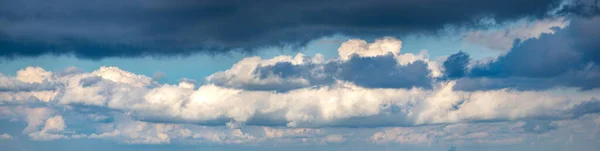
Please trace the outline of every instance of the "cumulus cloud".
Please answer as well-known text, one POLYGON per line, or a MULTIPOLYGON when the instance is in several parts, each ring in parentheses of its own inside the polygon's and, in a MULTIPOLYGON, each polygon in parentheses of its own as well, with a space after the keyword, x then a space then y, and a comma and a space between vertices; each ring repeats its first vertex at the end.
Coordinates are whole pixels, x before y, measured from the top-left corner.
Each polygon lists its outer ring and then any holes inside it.
POLYGON ((66 127, 64 119, 61 115, 56 115, 56 111, 52 108, 48 107, 37 107, 33 108, 26 105, 21 105, 17 106, 13 106, 5 107, 0 108, 1 112, 0 117, 4 117, 5 116, 13 118, 21 119, 26 122, 27 126, 23 129, 22 133, 28 136, 33 140, 49 141, 59 139, 65 139, 70 137, 70 135, 64 135, 70 132, 65 131, 66 127))
POLYGON ((44 127, 41 130, 28 134, 31 139, 36 140, 41 140, 48 141, 52 140, 68 138, 69 137, 62 134, 66 128, 63 117, 59 115, 46 119, 44 127))
POLYGON ((335 58, 330 60, 323 60, 322 55, 318 54, 313 57, 309 57, 302 54, 299 54, 294 57, 290 56, 280 56, 270 59, 263 59, 256 57, 247 58, 233 65, 231 69, 226 71, 216 73, 206 78, 207 82, 220 86, 245 89, 258 90, 288 90, 301 88, 334 84, 339 80, 352 82, 362 87, 377 88, 410 88, 414 87, 431 88, 432 79, 441 75, 440 67, 437 62, 428 59, 426 50, 418 54, 407 53, 401 54, 401 41, 397 39, 389 37, 385 37, 377 40, 372 43, 368 43, 363 40, 354 39, 343 43, 338 50, 339 58, 335 58))
POLYGON ((113 67, 102 67, 92 72, 80 72, 73 68, 53 72, 37 67, 28 67, 19 71, 15 77, 0 75, 1 98, 0 117, 19 117, 28 124, 22 132, 34 140, 79 139, 108 139, 135 144, 163 144, 196 142, 222 144, 240 144, 274 142, 301 142, 311 144, 324 144, 357 141, 370 141, 374 143, 429 144, 442 141, 451 144, 474 142, 485 144, 512 144, 521 142, 533 136, 553 133, 566 126, 554 121, 566 121, 595 116, 600 112, 598 88, 582 91, 577 87, 546 88, 542 90, 512 89, 508 88, 464 90, 459 88, 462 80, 481 78, 506 78, 498 75, 475 76, 470 57, 465 52, 449 56, 443 64, 428 59, 426 52, 415 54, 401 52, 401 41, 393 38, 383 38, 370 43, 359 40, 350 40, 338 49, 340 57, 324 60, 322 56, 307 57, 301 54, 294 56, 279 56, 269 59, 252 57, 242 60, 227 70, 208 76, 204 85, 198 85, 190 79, 183 79, 177 84, 161 84, 149 77, 113 67), (92 132, 72 131, 73 127, 64 121, 84 120, 97 130, 92 132), (362 138, 353 137, 353 133, 344 133, 328 130, 349 128, 366 129, 372 133, 358 133, 362 138))
POLYGON ((390 38, 384 38, 370 44, 363 40, 356 39, 350 40, 346 42, 341 44, 340 48, 338 50, 339 57, 343 60, 349 60, 355 55, 363 57, 372 57, 388 55, 389 52, 396 57, 400 52, 401 46, 402 46, 402 42, 396 39, 390 38))
POLYGON ((36 67, 28 67, 26 68, 18 71, 16 77, 19 81, 27 83, 41 83, 49 79, 49 77, 53 74, 50 72, 48 72, 43 69, 44 68, 36 67))
MULTIPOLYGON (((563 93, 557 94, 552 91, 513 91, 508 89, 470 92, 453 90, 455 82, 440 82, 431 89, 415 88, 367 88, 348 82, 338 81, 334 84, 315 88, 302 88, 285 92, 255 91, 222 87, 210 84, 194 88, 184 82, 178 85, 166 85, 154 86, 148 84, 149 78, 114 68, 102 67, 100 71, 110 69, 119 74, 103 77, 92 84, 81 84, 82 78, 96 76, 98 71, 67 76, 68 81, 59 76, 56 81, 64 81, 63 86, 57 88, 57 95, 47 103, 66 105, 91 105, 130 113, 139 120, 171 122, 185 122, 212 125, 238 124, 257 125, 276 125, 294 127, 325 127, 330 126, 353 127, 386 126, 403 126, 481 121, 500 121, 539 118, 552 118, 561 119, 577 117, 578 111, 577 105, 583 102, 587 102, 599 97, 595 90, 587 92, 578 92, 574 89, 568 89, 563 93)), ((30 121, 32 127, 38 127, 46 117, 33 116, 30 121)), ((595 113, 595 110, 583 114, 595 113)))
POLYGON ((21 109, 25 111, 18 114, 24 115, 26 116, 26 120, 28 124, 26 128, 23 131, 23 133, 30 133, 35 131, 39 128, 38 127, 44 124, 44 121, 52 115, 54 111, 51 109, 47 108, 15 108, 18 110, 14 112, 18 112, 22 111, 21 109))
MULTIPOLYGON (((152 84, 152 78, 122 70, 116 67, 102 67, 98 70, 87 73, 56 74, 39 68, 27 68, 18 72, 26 72, 30 75, 49 75, 38 85, 50 85, 52 89, 48 90, 33 89, 26 91, 16 89, 2 93, 8 98, 23 98, 21 99, 2 99, 8 103, 31 99, 51 104, 66 105, 83 105, 92 106, 130 113, 138 120, 159 122, 190 123, 209 125, 227 125, 234 128, 244 125, 256 125, 302 127, 356 127, 405 126, 486 121, 508 121, 524 119, 568 119, 599 112, 595 109, 581 108, 579 104, 595 101, 599 97, 596 89, 585 92, 577 92, 577 88, 551 89, 544 91, 516 91, 509 89, 501 89, 485 91, 464 91, 460 89, 461 79, 456 81, 434 76, 434 71, 445 72, 447 77, 460 78, 469 58, 467 54, 451 55, 440 69, 435 61, 428 60, 424 54, 418 55, 400 52, 401 43, 398 39, 384 38, 370 44, 360 40, 350 40, 339 49, 340 55, 352 57, 327 60, 306 57, 300 54, 295 57, 281 56, 264 60, 257 57, 247 58, 232 66, 230 70, 219 72, 207 77, 207 84, 197 87, 191 82, 184 80, 175 85, 165 84, 152 84), (326 77, 326 82, 317 80, 319 76, 326 77), (16 96, 21 93, 30 94, 26 97, 16 96), (48 91, 42 95, 31 95, 48 91), (553 93, 560 90, 565 93, 553 93)), ((47 117, 31 118, 32 124, 28 131, 34 130, 47 117)), ((14 84, 19 78, 8 77, 2 79, 1 83, 14 84)))
POLYGON ((108 124, 104 126, 103 132, 96 134, 96 133, 88 135, 88 138, 97 139, 116 139, 122 141, 126 143, 137 144, 167 144, 171 142, 171 139, 174 139, 178 137, 191 137, 189 130, 184 128, 179 125, 171 124, 155 124, 144 122, 128 120, 126 121, 120 121, 116 124, 108 124))
POLYGON ((42 131, 47 132, 60 132, 64 130, 65 129, 65 125, 63 117, 59 115, 52 117, 46 120, 45 126, 43 127, 42 131))

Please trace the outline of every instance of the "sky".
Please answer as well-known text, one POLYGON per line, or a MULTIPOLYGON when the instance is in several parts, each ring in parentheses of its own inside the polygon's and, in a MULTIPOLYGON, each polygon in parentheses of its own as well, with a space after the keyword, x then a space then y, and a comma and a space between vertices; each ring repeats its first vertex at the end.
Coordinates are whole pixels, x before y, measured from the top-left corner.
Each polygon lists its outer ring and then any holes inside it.
POLYGON ((363 0, 272 0, 242 1, 192 0, 170 1, 163 0, 99 1, 58 0, 51 1, 23 0, 18 1, 0 0, 0 150, 17 151, 92 150, 136 151, 141 150, 164 151, 172 150, 245 151, 313 150, 330 151, 507 151, 562 151, 566 150, 597 151, 600 147, 600 5, 596 0, 409 0, 403 1, 363 0))

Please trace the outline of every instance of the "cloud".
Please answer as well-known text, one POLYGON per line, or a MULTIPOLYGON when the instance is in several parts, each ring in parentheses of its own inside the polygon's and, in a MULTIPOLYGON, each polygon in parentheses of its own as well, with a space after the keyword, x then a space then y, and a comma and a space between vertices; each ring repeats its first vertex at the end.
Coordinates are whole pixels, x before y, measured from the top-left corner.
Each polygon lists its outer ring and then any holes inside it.
POLYGON ((337 143, 344 142, 346 140, 343 136, 335 134, 333 135, 329 135, 325 138, 324 142, 327 143, 337 143))
POLYGON ((557 126, 549 121, 528 121, 530 122, 526 122, 522 127, 525 131, 537 133, 544 133, 557 129, 557 126))
MULTIPOLYGON (((46 108, 24 108, 24 111, 25 112, 19 114, 23 114, 26 116, 26 120, 28 124, 26 128, 23 131, 23 133, 28 134, 26 133, 31 133, 37 130, 39 126, 43 125, 46 119, 50 116, 52 115, 53 111, 52 109, 46 108)), ((16 108, 19 109, 23 109, 23 108, 16 108)), ((20 111, 15 111, 18 112, 20 111)))
POLYGON ((509 51, 513 46, 515 40, 519 40, 523 41, 532 38, 539 38, 543 34, 554 34, 556 31, 556 29, 562 29, 569 25, 569 21, 563 18, 553 19, 538 20, 530 22, 529 20, 521 20, 509 25, 505 25, 499 29, 477 30, 464 33, 464 38, 468 43, 477 44, 485 46, 494 50, 509 51))
POLYGON ((216 144, 259 144, 264 145, 268 144, 281 145, 281 144, 292 145, 295 143, 320 144, 333 143, 338 143, 346 140, 342 135, 329 133, 321 129, 273 127, 265 127, 249 126, 241 128, 209 127, 190 124, 156 123, 136 121, 125 115, 119 115, 113 123, 102 124, 97 128, 101 130, 82 138, 95 139, 104 139, 117 140, 121 142, 133 144, 169 144, 173 143, 216 144))
POLYGON ((461 51, 455 54, 450 55, 443 63, 443 67, 445 75, 449 78, 460 78, 466 75, 467 73, 467 68, 469 64, 470 60, 470 56, 466 53, 461 51))
MULTIPOLYGON (((252 57, 241 60, 230 69, 208 76, 206 84, 198 86, 188 80, 183 80, 178 84, 160 84, 148 77, 122 70, 116 67, 103 67, 93 72, 52 72, 39 68, 28 67, 18 72, 27 73, 11 77, 2 78, 0 84, 10 85, 14 83, 24 82, 18 77, 32 77, 32 75, 44 75, 44 80, 35 80, 37 85, 49 86, 49 89, 32 88, 24 90, 14 86, 5 86, 8 90, 0 93, 8 104, 28 104, 23 101, 28 100, 37 103, 65 106, 89 106, 128 113, 137 120, 152 122, 186 123, 237 128, 247 125, 256 126, 282 126, 303 128, 312 127, 370 127, 393 126, 418 126, 423 125, 494 121, 509 121, 529 119, 545 120, 550 119, 569 119, 596 113, 595 109, 582 108, 580 104, 587 104, 599 98, 596 88, 580 93, 577 87, 546 89, 542 91, 503 89, 476 91, 460 89, 465 79, 470 80, 477 79, 475 71, 467 65, 470 59, 465 52, 450 56, 441 67, 433 60, 428 60, 425 51, 420 54, 400 53, 401 41, 391 38, 383 38, 370 43, 358 40, 350 40, 338 49, 341 56, 352 56, 346 59, 338 58, 323 60, 317 55, 313 58, 299 54, 295 56, 278 56, 271 59, 252 57)), ((47 116, 33 116, 28 133, 44 122, 47 116)), ((495 78, 500 76, 489 74, 480 78, 495 78)))
POLYGON ((44 127, 40 130, 32 133, 27 134, 34 140, 40 140, 47 141, 59 139, 64 139, 69 137, 62 134, 66 128, 63 117, 59 115, 46 119, 44 127))
POLYGON ((390 144, 421 145, 444 144, 464 145, 479 144, 514 144, 521 143, 530 136, 538 134, 536 133, 523 133, 523 130, 521 122, 497 122, 495 123, 474 123, 464 124, 464 123, 444 125, 433 125, 418 127, 403 127, 385 128, 376 132, 371 135, 370 140, 371 141, 378 144, 390 144))
POLYGON ((25 121, 28 125, 23 129, 22 133, 28 136, 33 140, 48 141, 59 139, 65 139, 70 137, 74 137, 74 135, 65 135, 69 131, 65 131, 66 127, 64 119, 61 115, 56 115, 57 111, 52 108, 48 107, 26 107, 29 105, 20 105, 16 106, 12 106, 0 108, 3 112, 0 116, 7 116, 11 118, 16 118, 25 121))
POLYGON ((375 145, 398 144, 424 146, 452 144, 466 148, 470 146, 499 144, 503 145, 520 144, 527 142, 546 140, 568 141, 568 137, 560 137, 565 132, 570 135, 586 137, 584 139, 595 139, 590 136, 600 136, 596 128, 597 124, 594 120, 598 119, 598 114, 589 114, 577 119, 569 119, 550 121, 521 121, 485 122, 425 125, 414 127, 353 128, 300 128, 248 125, 237 128, 230 128, 222 126, 205 126, 194 124, 137 121, 127 113, 114 113, 115 120, 108 123, 83 123, 77 122, 78 118, 75 110, 66 109, 62 114, 76 115, 71 117, 56 115, 48 118, 36 132, 29 134, 31 139, 37 141, 50 141, 60 139, 66 139, 63 141, 71 141, 75 139, 87 139, 91 140, 100 139, 120 142, 130 144, 196 144, 230 145, 235 144, 241 145, 278 146, 309 146, 324 145, 343 142, 350 143, 361 143, 368 146, 371 141, 375 145), (75 120, 74 126, 68 126, 64 125, 64 120, 75 120), (75 125, 86 125, 86 127, 79 127, 75 125))
POLYGON ((345 61, 349 60, 356 55, 362 57, 371 57, 384 56, 390 53, 394 56, 397 56, 400 52, 402 46, 402 42, 396 39, 387 37, 388 38, 383 38, 376 41, 372 43, 367 43, 366 41, 357 39, 348 40, 347 42, 342 43, 338 51, 339 56, 341 60, 345 61))
POLYGON ((352 82, 362 87, 375 88, 410 88, 414 87, 431 88, 431 83, 433 79, 441 74, 438 63, 428 59, 426 50, 418 54, 406 53, 400 54, 401 41, 397 39, 389 37, 384 37, 369 43, 363 40, 353 39, 343 43, 338 50, 339 58, 324 60, 322 56, 318 54, 313 57, 306 56, 300 53, 294 57, 288 56, 280 56, 270 59, 263 59, 256 57, 247 58, 233 65, 231 69, 222 72, 218 72, 206 78, 207 83, 225 87, 246 89, 253 90, 273 90, 286 91, 294 89, 317 86, 330 85, 339 80, 352 82))
MULTIPOLYGON (((83 72, 70 68, 60 71, 50 71, 37 67, 26 67, 14 76, 0 76, 0 87, 4 88, 0 93, 0 117, 8 119, 16 117, 28 123, 22 132, 32 140, 47 141, 62 139, 104 139, 133 144, 161 144, 192 143, 221 144, 317 144, 350 143, 358 141, 379 144, 395 143, 417 145, 427 145, 441 142, 454 145, 483 144, 517 144, 535 137, 563 132, 566 124, 560 122, 583 119, 598 116, 598 89, 583 91, 578 87, 569 87, 538 89, 512 89, 508 88, 465 90, 456 88, 463 80, 505 78, 507 77, 490 74, 476 78, 473 71, 480 62, 473 64, 468 54, 460 53, 450 56, 441 65, 435 60, 429 60, 425 50, 418 54, 401 52, 402 41, 388 37, 373 41, 350 40, 338 49, 339 54, 348 58, 333 58, 326 60, 319 56, 309 57, 299 54, 295 56, 279 56, 268 59, 250 57, 242 60, 228 70, 216 73, 206 78, 207 83, 199 85, 188 79, 183 79, 177 84, 161 84, 150 77, 123 70, 117 67, 102 67, 92 72, 83 72)), ((596 124, 592 118, 584 125, 596 124)))
POLYGON ((29 83, 41 83, 49 79, 52 73, 50 72, 45 71, 43 68, 37 67, 28 67, 26 68, 18 71, 17 74, 17 79, 22 82, 29 83))
POLYGON ((387 143, 394 142, 402 144, 425 144, 432 143, 432 139, 431 141, 429 137, 428 139, 428 134, 423 133, 419 134, 415 133, 414 129, 406 128, 390 128, 392 129, 387 129, 383 132, 378 132, 374 134, 371 138, 372 141, 376 143, 387 143))
POLYGON ((59 115, 52 117, 46 120, 45 126, 43 127, 42 131, 49 132, 60 132, 64 130, 65 129, 65 125, 63 117, 59 115))
POLYGON ((600 45, 589 40, 590 39, 598 38, 600 28, 596 27, 600 20, 600 17, 594 17, 592 18, 576 18, 572 19, 570 25, 563 29, 559 29, 553 34, 543 34, 537 39, 529 39, 521 42, 517 41, 512 49, 504 55, 500 56, 494 60, 486 62, 476 62, 471 64, 471 67, 459 66, 465 62, 469 62, 469 57, 459 53, 451 56, 464 56, 447 60, 444 64, 446 69, 454 72, 446 72, 446 76, 455 76, 454 71, 461 72, 466 71, 465 78, 457 79, 456 89, 471 91, 510 88, 524 90, 535 90, 548 89, 556 87, 577 87, 585 90, 598 88, 600 80, 600 55, 597 53, 600 49, 600 45))
POLYGON ((97 139, 114 139, 119 140, 126 143, 135 144, 167 144, 171 142, 171 139, 182 137, 191 137, 189 130, 179 125, 169 124, 154 124, 145 122, 135 121, 129 119, 117 118, 117 124, 106 124, 107 128, 97 135, 96 133, 88 135, 88 138, 97 139))
MULTIPOLYGON (((352 82, 337 81, 333 84, 310 88, 302 88, 281 92, 248 90, 222 87, 211 84, 202 85, 197 88, 189 86, 184 82, 178 85, 149 85, 150 78, 111 67, 102 67, 98 70, 88 73, 73 74, 54 78, 48 81, 62 81, 56 88, 56 95, 46 103, 61 105, 90 105, 129 113, 138 120, 158 122, 185 123, 192 123, 208 125, 243 125, 305 127, 367 127, 390 126, 410 126, 434 124, 488 121, 508 121, 526 119, 566 119, 579 117, 579 114, 591 114, 596 112, 577 112, 578 105, 599 97, 596 89, 580 93, 574 89, 564 89, 562 93, 554 93, 555 90, 543 91, 513 91, 508 89, 470 92, 453 90, 455 82, 438 81, 431 89, 417 88, 371 88, 357 85, 352 82), (80 81, 86 81, 84 77, 101 77, 91 84, 84 84, 80 81)), ((29 130, 40 125, 47 116, 32 116, 29 130)))
POLYGON ((10 135, 5 133, 0 135, 0 140, 11 140, 14 138, 10 135))
MULTIPOLYGON (((524 18, 550 18, 549 12, 554 10, 561 4, 561 0, 539 0, 524 2, 517 0, 497 1, 493 0, 411 1, 387 1, 383 0, 369 1, 354 0, 314 1, 309 2, 294 0, 278 1, 270 0, 258 2, 189 1, 169 2, 160 0, 140 1, 108 1, 96 3, 92 5, 73 0, 63 0, 50 3, 25 0, 20 2, 4 1, 0 11, 4 12, 0 19, 0 45, 5 50, 0 53, 1 57, 36 56, 47 54, 73 54, 78 57, 96 59, 107 57, 129 57, 150 55, 161 56, 186 55, 197 52, 218 52, 241 49, 249 49, 267 46, 289 45, 300 45, 317 38, 337 34, 356 36, 380 36, 416 33, 432 33, 449 25, 468 28, 487 27, 476 22, 483 18, 491 18, 500 23, 508 22, 524 18)), ((575 10, 564 10, 569 13, 575 10)))
POLYGON ((450 149, 475 147, 483 145, 505 145, 544 142, 555 142, 568 141, 569 138, 563 136, 581 136, 588 140, 596 140, 595 136, 600 136, 595 123, 591 120, 597 117, 597 113, 576 119, 549 121, 540 121, 534 120, 499 122, 469 123, 461 123, 442 125, 431 125, 416 127, 400 127, 382 128, 376 131, 370 136, 369 141, 378 144, 393 144, 416 145, 426 146, 439 145, 452 145, 450 149))

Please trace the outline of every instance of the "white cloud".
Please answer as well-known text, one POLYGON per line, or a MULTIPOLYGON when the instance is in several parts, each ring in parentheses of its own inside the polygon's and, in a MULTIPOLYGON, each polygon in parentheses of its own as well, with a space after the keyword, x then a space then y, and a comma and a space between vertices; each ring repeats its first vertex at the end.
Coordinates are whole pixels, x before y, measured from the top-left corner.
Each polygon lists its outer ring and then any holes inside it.
POLYGON ((42 130, 42 131, 47 132, 60 132, 64 130, 66 126, 65 125, 63 117, 59 115, 52 117, 46 120, 45 125, 42 130))
POLYGON ((325 137, 324 142, 325 143, 338 143, 346 141, 346 140, 343 136, 336 134, 332 134, 334 135, 329 135, 325 137))
POLYGON ((4 134, 0 134, 0 140, 11 140, 14 138, 10 135, 5 133, 4 134))
POLYGON ((415 132, 415 129, 407 128, 390 128, 380 132, 374 133, 371 137, 371 141, 372 141, 376 143, 388 143, 393 142, 403 144, 427 144, 432 142, 431 138, 430 138, 429 134, 425 133, 421 133, 415 132))
MULTIPOLYGON (((362 86, 351 80, 333 79, 330 84, 314 85, 313 81, 300 77, 285 78, 277 77, 262 78, 254 74, 256 68, 284 62, 294 65, 315 65, 301 72, 316 70, 330 62, 351 62, 342 58, 353 55, 379 57, 386 55, 399 66, 405 66, 413 62, 422 61, 428 64, 433 76, 441 76, 437 62, 428 60, 426 50, 418 54, 400 53, 401 41, 387 38, 370 44, 359 40, 352 40, 340 49, 340 59, 323 60, 321 56, 309 57, 299 54, 295 56, 280 56, 270 59, 251 57, 238 62, 230 70, 219 72, 207 77, 208 84, 196 86, 192 81, 184 80, 175 85, 153 83, 151 78, 122 70, 116 67, 102 67, 98 70, 87 73, 83 72, 53 73, 34 67, 24 69, 20 77, 0 76, 0 85, 7 91, 0 92, 0 101, 28 106, 27 101, 38 103, 44 107, 33 108, 12 106, 0 108, 0 116, 20 116, 29 124, 22 132, 35 140, 74 139, 80 138, 97 139, 113 139, 128 143, 157 144, 192 141, 225 144, 234 143, 283 142, 330 143, 353 141, 357 139, 348 134, 329 132, 321 128, 400 126, 420 126, 405 128, 389 128, 362 137, 377 143, 426 144, 440 140, 459 144, 466 141, 485 143, 517 143, 529 137, 516 133, 531 130, 537 133, 549 132, 553 127, 534 124, 534 128, 523 128, 524 124, 518 124, 522 120, 566 120, 580 117, 572 111, 585 102, 593 102, 595 98, 600 98, 599 89, 580 91, 574 88, 558 88, 542 91, 519 91, 508 89, 469 92, 454 90, 454 81, 431 81, 433 86, 429 88, 414 87, 408 88, 383 88, 362 86), (69 107, 77 108, 78 104, 113 111, 120 116, 110 123, 94 123, 95 127, 101 124, 96 132, 88 134, 78 134, 67 129, 65 118, 51 108, 69 107), (259 90, 246 90, 243 86, 252 85, 296 85, 287 91, 259 90), (483 124, 471 124, 480 121, 495 121, 506 122, 500 127, 493 127, 483 124), (186 123, 218 125, 222 127, 211 127, 192 125, 186 123), (220 85, 211 82, 220 81, 220 85)), ((110 117, 87 112, 85 117, 99 122, 110 117)), ((315 71, 313 77, 320 77, 323 72, 315 71)))
MULTIPOLYGON (((293 88, 305 87, 311 85, 310 81, 300 78, 287 78, 287 79, 276 77, 260 78, 255 72, 259 67, 266 66, 271 66, 283 62, 291 63, 293 65, 299 65, 309 63, 323 63, 322 56, 319 54, 314 57, 309 57, 300 53, 294 57, 290 56, 278 56, 271 59, 262 59, 259 57, 251 57, 243 59, 232 66, 229 70, 218 72, 206 77, 206 81, 228 87, 237 88, 264 87, 293 88)), ((315 71, 315 76, 318 77, 318 71, 315 71)))
POLYGON ((34 140, 40 140, 47 141, 59 139, 65 139, 69 137, 64 135, 63 134, 63 133, 66 127, 63 117, 59 115, 46 119, 44 127, 40 130, 32 133, 27 134, 34 140))
POLYGON ((92 134, 88 135, 88 138, 116 139, 126 143, 135 144, 167 144, 171 142, 171 139, 182 137, 188 137, 192 134, 187 134, 186 131, 190 131, 177 124, 156 124, 138 121, 133 121, 128 119, 124 121, 120 121, 116 124, 109 124, 107 129, 102 132, 98 134, 92 134))
POLYGON ((151 78, 143 75, 138 75, 130 72, 124 71, 116 67, 101 67, 100 69, 95 71, 90 74, 94 75, 99 76, 105 79, 118 83, 122 83, 134 86, 141 87, 148 86, 151 84, 152 80, 151 78))
POLYGON ((24 69, 18 71, 17 74, 16 78, 20 81, 27 83, 41 83, 47 80, 50 80, 51 75, 52 77, 52 72, 49 72, 40 67, 28 67, 24 69))
POLYGON ((297 128, 281 129, 276 129, 268 127, 263 127, 263 130, 265 134, 265 137, 269 138, 273 138, 278 139, 284 137, 290 137, 307 136, 320 134, 324 133, 319 129, 297 128))
MULTIPOLYGON (((468 92, 452 90, 454 82, 442 82, 430 89, 413 88, 409 89, 377 88, 364 88, 348 82, 337 81, 336 84, 313 88, 303 88, 291 90, 287 92, 257 91, 249 91, 241 89, 226 88, 210 84, 194 89, 189 84, 148 86, 140 87, 140 83, 132 79, 146 81, 145 78, 122 78, 114 75, 109 79, 92 79, 90 83, 81 84, 86 77, 93 77, 86 72, 62 77, 55 77, 54 81, 64 81, 63 86, 56 88, 58 92, 49 103, 56 103, 65 105, 76 104, 83 104, 104 107, 129 112, 135 116, 144 119, 175 122, 212 123, 224 120, 233 124, 255 123, 254 119, 266 119, 275 123, 258 123, 269 125, 284 123, 290 127, 365 126, 388 126, 419 125, 496 120, 503 121, 542 117, 570 118, 573 107, 579 103, 600 97, 596 89, 581 93, 572 88, 572 93, 555 93, 551 90, 547 91, 513 91, 508 89, 468 92), (357 119, 368 120, 367 125, 363 122, 351 122, 357 119), (123 81, 113 79, 129 79, 123 81)), ((30 119, 32 125, 26 130, 30 131, 40 124, 45 117, 30 119)), ((128 77, 141 77, 115 68, 110 69, 128 77)))
POLYGON ((31 91, 29 92, 25 91, 21 91, 19 92, 0 92, 0 103, 5 102, 11 102, 15 103, 18 102, 22 102, 24 103, 28 101, 37 101, 48 102, 54 99, 54 97, 59 93, 56 91, 31 91))
POLYGON ((29 137, 34 140, 43 141, 50 141, 60 139, 64 139, 68 138, 68 137, 62 134, 48 133, 46 133, 39 131, 37 132, 36 132, 28 134, 29 137))
POLYGON ((551 28, 558 28, 562 29, 569 25, 569 21, 561 18, 562 19, 556 19, 536 20, 532 22, 525 19, 510 25, 504 25, 500 28, 495 30, 478 30, 465 33, 464 36, 465 40, 469 43, 482 45, 492 49, 497 50, 508 51, 513 47, 513 43, 516 39, 520 39, 522 41, 533 38, 539 38, 540 35, 545 34, 554 34, 555 31, 551 28))
POLYGON ((341 44, 340 48, 338 48, 338 54, 341 60, 345 61, 350 59, 353 55, 357 55, 363 57, 370 57, 381 56, 386 55, 390 53, 396 56, 400 53, 402 45, 401 41, 397 39, 389 37, 384 37, 386 38, 379 39, 372 43, 369 43, 363 40, 357 39, 352 39, 345 42, 341 44))
POLYGON ((24 134, 32 133, 38 129, 38 127, 44 124, 44 121, 52 115, 54 111, 52 109, 46 108, 25 108, 20 107, 16 108, 17 112, 22 112, 20 113, 26 116, 26 120, 28 124, 26 128, 23 131, 24 134))
MULTIPOLYGON (((361 72, 355 65, 361 63, 359 59, 351 62, 353 57, 375 57, 367 63, 372 63, 380 61, 387 61, 388 56, 396 60, 396 64, 389 64, 388 67, 378 67, 385 72, 393 72, 388 70, 400 70, 396 73, 388 73, 391 74, 413 74, 406 76, 421 77, 440 77, 442 73, 440 65, 435 61, 428 59, 428 55, 425 49, 418 54, 408 53, 400 53, 402 41, 389 37, 385 37, 370 43, 364 40, 356 39, 352 39, 343 43, 338 50, 339 58, 333 58, 325 61, 320 53, 312 57, 300 53, 295 56, 287 56, 283 55, 268 59, 263 59, 259 57, 252 57, 246 58, 233 65, 229 70, 215 73, 209 76, 205 79, 208 83, 231 88, 249 89, 256 90, 286 90, 316 86, 325 85, 333 83, 337 80, 344 80, 352 82, 356 79, 351 76, 374 76, 367 72, 361 72), (413 68, 421 69, 416 67, 410 68, 406 66, 417 61, 422 61, 426 67, 425 76, 417 75, 413 68), (394 67, 405 67, 409 69, 392 68, 394 67)), ((398 77, 399 81, 406 77, 398 77)))

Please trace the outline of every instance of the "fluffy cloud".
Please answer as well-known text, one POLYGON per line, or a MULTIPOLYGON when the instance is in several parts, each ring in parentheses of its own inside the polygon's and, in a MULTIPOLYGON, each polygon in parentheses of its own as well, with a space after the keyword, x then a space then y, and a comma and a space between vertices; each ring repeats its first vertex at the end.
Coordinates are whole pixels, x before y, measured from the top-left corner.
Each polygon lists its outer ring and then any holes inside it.
POLYGON ((116 124, 108 124, 104 125, 101 133, 96 134, 96 133, 88 135, 88 138, 95 139, 115 139, 120 140, 126 143, 137 144, 161 144, 170 143, 171 139, 191 137, 191 133, 189 129, 184 128, 180 125, 172 124, 155 124, 144 122, 128 120, 124 121, 120 121, 116 124))
POLYGON ((16 78, 20 81, 27 83, 41 83, 49 79, 52 74, 51 72, 48 72, 43 69, 39 67, 28 67, 24 69, 17 72, 17 76, 16 78))
POLYGON ((64 139, 76 136, 64 135, 71 132, 65 131, 66 127, 64 119, 61 115, 56 115, 57 111, 51 108, 47 107, 37 107, 33 108, 20 105, 16 106, 2 107, 0 109, 0 117, 7 117, 11 118, 25 121, 28 125, 23 129, 22 133, 29 136, 31 139, 36 140, 47 141, 59 139, 64 139))
MULTIPOLYGON (((416 88, 404 89, 382 88, 365 88, 349 82, 338 81, 334 84, 315 88, 306 88, 296 89, 285 92, 261 91, 249 91, 241 89, 226 88, 208 84, 195 89, 185 82, 178 85, 143 86, 129 78, 106 79, 102 77, 91 84, 81 83, 87 79, 80 77, 94 77, 96 72, 68 75, 69 80, 58 77, 56 81, 66 81, 56 90, 58 94, 48 103, 66 105, 75 105, 79 104, 97 106, 131 113, 137 119, 149 121, 186 122, 213 125, 237 124, 258 125, 275 125, 295 127, 316 127, 339 126, 343 127, 382 126, 400 126, 497 120, 498 121, 537 118, 556 118, 560 119, 577 117, 583 114, 595 113, 596 109, 580 112, 579 104, 591 101, 599 97, 595 90, 580 93, 574 89, 564 89, 562 94, 551 91, 513 91, 508 89, 470 92, 452 90, 455 82, 442 82, 430 89, 416 88)), ((31 127, 38 127, 42 118, 31 118, 31 127)), ((127 72, 114 68, 110 68, 119 72, 127 72)), ((147 78, 132 78, 143 81, 147 78)), ((131 75, 131 73, 118 75, 131 75)))
POLYGON ((28 124, 26 128, 23 131, 23 133, 29 133, 33 132, 38 129, 39 126, 43 125, 47 118, 52 115, 54 111, 52 109, 46 108, 23 108, 19 107, 18 109, 17 107, 15 112, 19 112, 25 110, 23 111, 25 112, 19 113, 26 116, 26 120, 28 124))
POLYGON ((40 130, 29 134, 29 137, 35 140, 44 140, 46 141, 51 140, 68 138, 69 137, 62 134, 66 128, 63 117, 59 115, 55 116, 47 119, 43 128, 40 130))
POLYGON ((19 117, 28 123, 22 132, 35 140, 78 139, 111 139, 134 144, 165 144, 177 142, 187 143, 194 142, 225 144, 261 143, 278 141, 326 144, 362 140, 345 131, 328 130, 350 128, 367 129, 372 132, 355 134, 374 143, 428 144, 441 141, 453 144, 461 144, 466 142, 514 144, 531 137, 557 131, 566 126, 553 121, 569 121, 596 115, 600 110, 598 89, 583 91, 578 87, 550 88, 538 91, 503 88, 499 89, 467 90, 458 88, 463 79, 475 79, 468 55, 463 53, 450 56, 440 67, 436 60, 429 60, 425 51, 419 54, 401 53, 401 41, 391 38, 384 38, 370 43, 359 40, 350 40, 338 49, 340 57, 326 60, 321 56, 309 57, 299 54, 295 56, 280 56, 270 59, 251 57, 240 61, 229 70, 216 73, 206 78, 207 84, 197 86, 191 80, 183 80, 178 84, 161 84, 149 77, 133 73, 114 67, 103 67, 93 72, 79 72, 73 68, 53 72, 37 67, 27 67, 14 77, 1 75, 0 81, 1 117, 19 117), (84 120, 93 124, 83 126, 95 127, 96 131, 90 132, 72 131, 65 121, 84 120), (497 122, 492 125, 481 122, 497 122))
POLYGON ((432 79, 441 75, 440 67, 437 62, 429 60, 425 50, 419 54, 406 53, 402 55, 400 52, 402 41, 389 37, 376 40, 372 43, 367 43, 366 41, 354 39, 343 43, 338 50, 339 58, 335 58, 330 60, 323 60, 323 58, 319 53, 314 57, 309 57, 302 54, 299 54, 294 57, 288 56, 279 56, 272 59, 263 60, 257 57, 247 58, 233 65, 231 69, 226 71, 216 73, 206 78, 207 82, 220 86, 234 88, 257 90, 288 90, 316 86, 330 85, 335 83, 339 80, 348 81, 352 82, 360 86, 372 88, 409 88, 416 87, 431 88, 432 79))
POLYGON ((371 44, 370 44, 363 40, 353 39, 341 44, 340 48, 338 49, 338 53, 340 58, 345 61, 349 60, 355 55, 362 57, 371 57, 382 56, 386 55, 390 53, 395 56, 399 54, 402 46, 402 42, 396 39, 390 38, 384 38, 378 40, 371 44))

